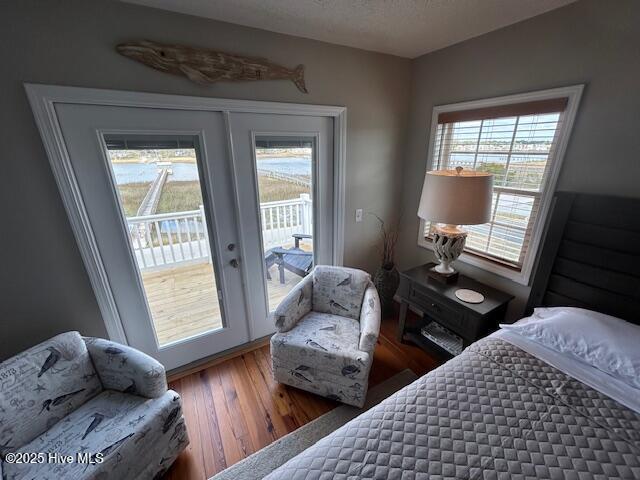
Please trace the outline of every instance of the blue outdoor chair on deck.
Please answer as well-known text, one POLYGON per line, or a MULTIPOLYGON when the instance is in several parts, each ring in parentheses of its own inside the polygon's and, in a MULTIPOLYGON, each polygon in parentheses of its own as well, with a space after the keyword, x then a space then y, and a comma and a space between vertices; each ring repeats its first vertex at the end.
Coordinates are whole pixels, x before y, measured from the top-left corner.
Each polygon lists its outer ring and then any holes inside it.
POLYGON ((265 263, 268 280, 272 280, 269 270, 274 264, 278 265, 279 275, 279 280, 281 284, 285 284, 285 270, 289 271, 301 277, 308 275, 313 266, 313 252, 305 251, 300 248, 300 241, 303 239, 311 239, 313 236, 306 234, 292 234, 295 241, 295 246, 291 248, 275 247, 265 252, 265 263))

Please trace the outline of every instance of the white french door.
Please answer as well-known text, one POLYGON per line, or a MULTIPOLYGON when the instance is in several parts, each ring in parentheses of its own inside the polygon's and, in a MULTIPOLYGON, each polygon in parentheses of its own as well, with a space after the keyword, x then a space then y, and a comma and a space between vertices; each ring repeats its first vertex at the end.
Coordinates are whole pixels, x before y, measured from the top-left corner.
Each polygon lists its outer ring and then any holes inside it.
POLYGON ((157 358, 170 369, 248 341, 245 293, 238 257, 239 240, 235 215, 233 181, 227 146, 227 131, 222 113, 121 107, 63 104, 56 107, 56 113, 108 281, 127 340, 132 345, 157 358), (172 181, 174 176, 185 180, 172 181))
POLYGON ((334 160, 333 119, 327 117, 245 113, 230 113, 229 123, 232 136, 235 177, 239 194, 238 203, 247 281, 246 285, 251 334, 256 339, 274 332, 274 326, 268 315, 282 299, 310 270, 314 264, 334 264, 334 160))
POLYGON ((340 182, 333 152, 338 151, 334 132, 344 132, 344 108, 247 102, 30 85, 26 89, 110 336, 152 355, 170 370, 274 332, 269 313, 315 264, 341 263, 340 182))

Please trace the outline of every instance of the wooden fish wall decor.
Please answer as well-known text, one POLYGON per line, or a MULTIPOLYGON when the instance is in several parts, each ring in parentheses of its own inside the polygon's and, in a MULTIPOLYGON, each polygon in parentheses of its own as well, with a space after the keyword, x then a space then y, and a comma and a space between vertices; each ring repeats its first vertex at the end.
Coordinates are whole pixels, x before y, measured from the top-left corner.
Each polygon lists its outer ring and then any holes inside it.
POLYGON ((299 65, 293 70, 273 63, 263 58, 241 56, 204 48, 199 48, 177 45, 166 45, 144 40, 130 43, 124 43, 117 45, 116 50, 122 55, 135 60, 157 70, 178 75, 182 75, 199 84, 207 84, 223 81, 287 80, 291 80, 301 92, 308 93, 304 79, 304 65, 299 65))

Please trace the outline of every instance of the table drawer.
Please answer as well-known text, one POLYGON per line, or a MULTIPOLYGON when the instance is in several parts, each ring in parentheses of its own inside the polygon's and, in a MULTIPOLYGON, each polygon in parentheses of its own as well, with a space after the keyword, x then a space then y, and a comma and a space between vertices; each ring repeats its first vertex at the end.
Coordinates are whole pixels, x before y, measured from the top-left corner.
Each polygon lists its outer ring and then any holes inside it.
POLYGON ((427 292, 419 287, 412 285, 409 294, 409 300, 415 304, 425 313, 443 325, 453 330, 457 333, 463 334, 464 325, 465 323, 463 314, 452 308, 443 302, 433 297, 427 292))

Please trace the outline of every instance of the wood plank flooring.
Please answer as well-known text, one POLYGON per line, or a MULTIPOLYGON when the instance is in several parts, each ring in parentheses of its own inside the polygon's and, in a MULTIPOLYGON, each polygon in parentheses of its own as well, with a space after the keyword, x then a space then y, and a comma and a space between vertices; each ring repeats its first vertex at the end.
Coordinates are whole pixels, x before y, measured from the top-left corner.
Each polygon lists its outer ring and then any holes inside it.
MULTIPOLYGON (((278 384, 272 378, 269 349, 267 345, 228 359, 222 362, 170 382, 170 387, 180 393, 191 443, 186 451, 182 453, 167 474, 165 479, 196 480, 206 479, 339 405, 334 402, 304 391, 278 384)), ((376 348, 369 386, 373 386, 409 367, 418 375, 422 375, 439 365, 441 360, 412 345, 398 343, 395 339, 397 317, 393 316, 382 321, 381 332, 376 348)))
MULTIPOLYGON (((142 272, 142 278, 159 341, 161 345, 221 327, 222 323, 214 274, 212 265, 207 262, 163 270, 146 272, 142 272)), ((277 306, 287 293, 300 281, 301 277, 287 271, 285 273, 285 284, 279 284, 277 266, 271 268, 272 280, 266 281, 270 305, 277 306)))

